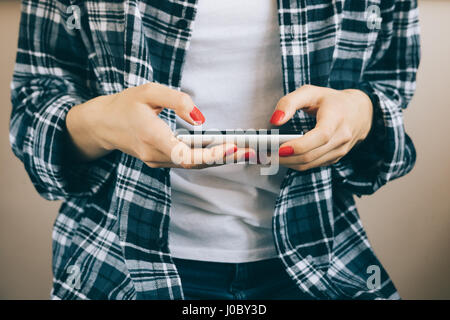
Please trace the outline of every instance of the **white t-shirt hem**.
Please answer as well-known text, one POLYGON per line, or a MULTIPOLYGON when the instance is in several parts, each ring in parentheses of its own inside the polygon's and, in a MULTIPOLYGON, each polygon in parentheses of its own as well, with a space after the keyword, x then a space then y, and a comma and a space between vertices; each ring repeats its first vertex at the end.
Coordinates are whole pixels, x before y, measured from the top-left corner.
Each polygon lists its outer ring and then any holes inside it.
POLYGON ((265 248, 261 248, 250 250, 222 250, 218 249, 183 247, 177 246, 175 247, 169 247, 170 251, 172 257, 182 259, 228 263, 238 263, 251 262, 269 259, 279 256, 273 246, 265 248))

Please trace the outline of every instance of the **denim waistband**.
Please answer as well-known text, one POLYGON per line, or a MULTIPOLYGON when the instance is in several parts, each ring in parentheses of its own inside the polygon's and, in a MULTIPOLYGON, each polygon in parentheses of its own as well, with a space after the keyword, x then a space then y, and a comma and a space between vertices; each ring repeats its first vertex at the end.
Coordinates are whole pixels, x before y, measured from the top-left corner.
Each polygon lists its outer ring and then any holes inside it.
POLYGON ((295 283, 293 279, 288 275, 282 261, 277 257, 273 258, 250 262, 236 263, 227 263, 173 258, 182 282, 182 286, 186 299, 307 299, 310 297, 301 291, 295 283))

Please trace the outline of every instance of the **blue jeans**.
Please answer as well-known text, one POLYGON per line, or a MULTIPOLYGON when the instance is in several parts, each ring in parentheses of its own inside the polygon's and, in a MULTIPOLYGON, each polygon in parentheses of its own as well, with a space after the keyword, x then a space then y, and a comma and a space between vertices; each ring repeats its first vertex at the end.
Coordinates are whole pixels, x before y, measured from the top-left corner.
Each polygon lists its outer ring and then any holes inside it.
POLYGON ((242 263, 227 263, 202 261, 173 258, 176 267, 180 276, 185 299, 190 300, 203 299, 201 300, 216 299, 226 300, 231 299, 237 300, 250 299, 258 300, 263 299, 303 300, 312 298, 301 291, 287 273, 284 266, 279 258, 268 259, 259 261, 242 263))

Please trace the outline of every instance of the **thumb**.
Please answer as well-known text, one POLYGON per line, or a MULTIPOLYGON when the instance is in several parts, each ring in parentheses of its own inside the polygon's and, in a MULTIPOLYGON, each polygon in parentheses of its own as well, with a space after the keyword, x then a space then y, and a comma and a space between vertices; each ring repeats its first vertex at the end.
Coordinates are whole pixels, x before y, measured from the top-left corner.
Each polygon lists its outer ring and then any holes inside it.
POLYGON ((304 85, 298 89, 286 95, 279 100, 270 121, 273 125, 279 126, 284 124, 293 117, 296 111, 303 108, 312 106, 316 104, 322 93, 321 88, 316 86, 310 85, 304 85))
POLYGON ((198 108, 194 104, 190 96, 186 93, 178 91, 161 84, 155 83, 149 83, 136 88, 136 90, 140 90, 142 101, 146 103, 155 109, 166 108, 173 109, 178 116, 192 125, 198 125, 205 122, 205 118, 198 108))

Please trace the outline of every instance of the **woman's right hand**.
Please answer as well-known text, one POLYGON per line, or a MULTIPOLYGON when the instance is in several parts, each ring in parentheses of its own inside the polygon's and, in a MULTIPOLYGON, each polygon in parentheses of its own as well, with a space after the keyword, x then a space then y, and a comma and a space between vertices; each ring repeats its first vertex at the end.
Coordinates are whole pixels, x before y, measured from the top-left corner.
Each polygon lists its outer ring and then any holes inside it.
POLYGON ((81 161, 90 161, 101 157, 116 149, 138 158, 153 168, 167 167, 200 168, 225 163, 232 158, 236 160, 243 160, 255 151, 242 148, 238 149, 234 144, 224 144, 209 148, 191 148, 178 140, 169 127, 158 115, 164 108, 173 109, 177 115, 192 125, 198 125, 204 122, 205 118, 195 106, 190 96, 186 94, 157 83, 150 83, 127 89, 119 93, 107 96, 101 96, 71 108, 66 117, 66 125, 75 155, 81 161), (177 155, 182 154, 184 159, 176 159, 172 156, 174 147, 177 155))

